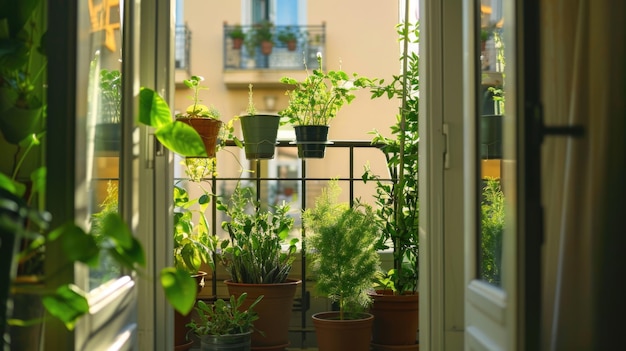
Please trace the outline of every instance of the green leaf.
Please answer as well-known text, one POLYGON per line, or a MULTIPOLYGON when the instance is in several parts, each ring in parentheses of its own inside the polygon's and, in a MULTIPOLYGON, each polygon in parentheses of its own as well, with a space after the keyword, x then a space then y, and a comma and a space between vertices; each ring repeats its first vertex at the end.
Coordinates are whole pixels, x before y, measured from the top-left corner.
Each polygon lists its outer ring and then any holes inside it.
POLYGON ((57 289, 55 294, 42 297, 42 302, 48 312, 52 315, 60 319, 65 325, 68 330, 73 330, 74 327, 78 318, 85 314, 89 311, 89 306, 86 298, 83 292, 76 286, 71 284, 62 286, 57 289))
POLYGON ((155 134, 158 140, 166 147, 174 152, 186 157, 205 157, 207 156, 205 147, 199 134, 190 126, 181 122, 174 122, 160 127, 156 130, 155 134))
POLYGON ((130 230, 122 218, 118 213, 108 213, 102 220, 102 234, 107 237, 113 241, 115 245, 125 249, 130 249, 133 245, 133 236, 130 230))
POLYGON ((184 315, 188 314, 191 310, 195 302, 197 291, 196 281, 187 272, 170 267, 166 267, 161 272, 161 285, 162 285, 167 299, 174 309, 184 315))
POLYGON ((158 129, 173 122, 169 106, 166 101, 162 98, 153 90, 146 88, 141 88, 139 100, 140 105, 139 112, 139 122, 141 123, 158 129))
POLYGON ((61 246, 66 257, 70 262, 79 261, 87 264, 93 267, 98 264, 99 256, 99 249, 95 240, 94 237, 86 233, 83 229, 72 223, 68 223, 54 231, 54 235, 51 235, 53 239, 58 237, 61 242, 61 246))

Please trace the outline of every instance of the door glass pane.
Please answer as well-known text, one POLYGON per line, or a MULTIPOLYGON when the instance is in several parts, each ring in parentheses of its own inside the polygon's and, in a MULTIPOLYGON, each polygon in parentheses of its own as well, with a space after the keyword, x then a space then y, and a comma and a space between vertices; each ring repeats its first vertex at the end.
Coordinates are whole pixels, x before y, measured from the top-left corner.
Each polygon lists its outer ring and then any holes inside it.
MULTIPOLYGON (((118 198, 121 132, 121 56, 122 52, 121 19, 121 0, 106 0, 98 1, 90 0, 82 2, 79 9, 80 22, 83 35, 79 36, 78 78, 77 99, 79 118, 84 118, 84 124, 79 123, 78 134, 85 133, 84 137, 77 134, 77 140, 85 140, 85 148, 84 152, 86 181, 85 186, 87 217, 97 241, 99 238, 100 219, 109 213, 118 211, 118 198)), ((122 270, 109 256, 103 253, 100 258, 100 267, 89 269, 89 291, 112 279, 120 276, 122 270)))
POLYGON ((514 145, 513 138, 503 139, 505 122, 507 119, 505 97, 505 53, 503 0, 480 0, 480 13, 479 46, 477 51, 480 55, 480 85, 477 103, 479 107, 478 126, 478 144, 480 179, 478 197, 480 202, 479 209, 480 222, 478 253, 478 275, 481 279, 498 286, 501 284, 502 252, 502 242, 505 229, 505 210, 503 187, 506 172, 502 172, 506 163, 503 150, 509 145, 514 145))

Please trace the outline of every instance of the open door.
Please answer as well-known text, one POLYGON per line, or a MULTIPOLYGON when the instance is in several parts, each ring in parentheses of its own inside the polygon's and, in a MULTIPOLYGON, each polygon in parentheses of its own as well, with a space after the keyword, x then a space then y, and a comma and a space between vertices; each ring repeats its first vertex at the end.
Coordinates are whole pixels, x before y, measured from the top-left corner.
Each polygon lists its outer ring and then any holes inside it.
MULTIPOLYGON (((137 169, 132 154, 134 146, 131 133, 134 123, 133 100, 128 88, 132 86, 132 62, 128 58, 133 49, 125 40, 131 19, 124 16, 133 14, 134 2, 119 0, 99 1, 49 2, 49 82, 48 137, 49 206, 56 222, 72 221, 87 230, 97 227, 98 219, 108 212, 119 212, 127 223, 134 223, 132 201, 137 179, 132 172, 137 169)), ((46 323, 45 338, 45 349, 72 350, 136 350, 137 334, 136 311, 137 289, 134 275, 123 269, 106 255, 101 255, 99 267, 91 268, 79 263, 63 271, 50 282, 58 281, 73 282, 88 294, 89 312, 80 319, 74 330, 70 332, 57 323, 46 323)), ((50 267, 63 262, 63 256, 52 247, 45 263, 50 267)))
POLYGON ((538 13, 530 11, 535 1, 528 2, 512 0, 472 0, 466 2, 467 34, 465 52, 468 53, 465 110, 465 125, 467 129, 467 149, 472 150, 471 155, 467 154, 465 221, 466 257, 466 284, 465 307, 466 329, 465 350, 539 350, 538 340, 540 275, 539 270, 542 221, 539 200, 539 141, 532 138, 537 133, 532 128, 539 92, 531 89, 539 72, 533 58, 539 45, 531 40, 538 32, 525 24, 538 13))

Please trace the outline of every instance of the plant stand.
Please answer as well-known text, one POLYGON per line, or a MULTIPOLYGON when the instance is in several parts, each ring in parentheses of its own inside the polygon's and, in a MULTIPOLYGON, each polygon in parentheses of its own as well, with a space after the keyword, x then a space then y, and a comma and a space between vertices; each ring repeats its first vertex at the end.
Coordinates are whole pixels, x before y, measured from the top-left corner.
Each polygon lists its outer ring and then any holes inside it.
POLYGON ((378 290, 370 295, 373 301, 369 312, 374 316, 373 329, 372 346, 374 351, 395 350, 418 350, 417 335, 419 328, 419 294, 394 295, 391 291, 378 290))
POLYGON ((294 128, 296 136, 296 141, 291 143, 297 145, 298 149, 298 158, 324 158, 326 146, 334 143, 328 140, 328 134, 329 126, 322 126, 312 125, 310 126, 295 126, 294 128))
POLYGON ((339 320, 339 312, 321 312, 313 315, 312 317, 316 332, 317 343, 319 351, 352 350, 369 350, 372 333, 372 326, 374 318, 370 313, 363 313, 362 319, 339 320))
POLYGON ((274 158, 275 148, 280 119, 280 115, 263 114, 265 115, 251 115, 241 116, 240 118, 244 142, 245 151, 247 159, 270 159, 274 158))
POLYGON ((229 294, 237 297, 246 292, 247 296, 241 308, 246 309, 256 300, 258 296, 264 295, 263 299, 255 306, 255 310, 260 318, 253 323, 256 329, 263 332, 265 336, 256 331, 252 332, 251 340, 252 350, 284 350, 289 344, 288 332, 293 306, 293 301, 297 286, 301 284, 301 280, 288 280, 284 283, 272 284, 252 284, 236 283, 228 280, 224 283, 227 285, 229 294))

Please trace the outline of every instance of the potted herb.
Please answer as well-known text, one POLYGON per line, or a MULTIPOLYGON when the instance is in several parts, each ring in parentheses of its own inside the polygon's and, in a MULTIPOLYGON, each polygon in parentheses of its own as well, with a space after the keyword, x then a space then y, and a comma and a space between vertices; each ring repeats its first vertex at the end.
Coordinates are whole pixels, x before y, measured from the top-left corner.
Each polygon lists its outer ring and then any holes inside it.
POLYGON ((319 350, 369 350, 372 331, 373 316, 365 311, 372 300, 368 292, 372 287, 380 262, 374 244, 377 234, 377 229, 373 222, 374 215, 373 210, 369 205, 358 202, 352 207, 345 203, 337 203, 340 190, 336 180, 332 180, 316 200, 314 208, 307 209, 303 214, 304 225, 309 231, 307 237, 307 254, 311 259, 311 269, 315 274, 318 292, 325 295, 339 307, 339 311, 317 313, 312 316, 316 331, 319 350))
POLYGON ((290 26, 287 26, 280 29, 277 34, 277 39, 286 46, 289 51, 295 51, 297 44, 298 34, 297 30, 290 26))
POLYGON ((256 329, 264 331, 264 336, 255 331, 252 336, 252 347, 281 348, 288 346, 288 329, 295 292, 301 281, 288 278, 297 250, 296 246, 298 239, 288 238, 295 219, 289 216, 289 206, 284 204, 264 209, 256 198, 252 188, 237 184, 227 203, 221 199, 217 208, 230 218, 221 225, 228 232, 229 238, 223 241, 218 259, 232 277, 225 282, 231 295, 239 296, 245 292, 249 295, 244 304, 245 309, 260 295, 266 296, 256 308, 260 318, 255 324, 256 329))
POLYGON ((242 26, 238 24, 237 24, 228 32, 228 36, 232 39, 232 48, 236 50, 240 50, 245 39, 245 33, 243 30, 242 26))
POLYGON ((265 20, 253 25, 253 31, 254 41, 261 49, 261 53, 265 55, 270 55, 272 51, 274 43, 274 24, 270 21, 265 20))
MULTIPOLYGON (((375 350, 383 350, 387 347, 403 347, 408 350, 416 350, 419 314, 419 295, 417 291, 419 274, 418 265, 419 241, 418 146, 419 148, 418 115, 419 98, 417 92, 419 88, 419 55, 407 53, 402 56, 406 61, 406 69, 387 85, 374 87, 372 98, 384 96, 400 99, 400 113, 391 129, 391 137, 387 137, 377 131, 373 131, 374 136, 372 143, 379 144, 386 156, 389 182, 373 174, 367 167, 363 177, 364 181, 375 181, 376 224, 380 226, 380 236, 375 243, 378 251, 392 250, 393 255, 393 268, 378 277, 378 289, 372 293, 373 303, 370 310, 375 317, 372 342, 375 350)), ((399 25, 402 42, 419 39, 419 24, 406 24, 399 25)))
POLYGON ((202 351, 221 351, 225 350, 234 351, 246 351, 250 350, 251 342, 251 335, 254 329, 254 322, 259 318, 257 313, 252 309, 262 300, 263 296, 257 297, 252 304, 246 308, 242 307, 248 294, 244 293, 237 298, 233 295, 230 296, 229 302, 219 299, 210 305, 201 300, 197 301, 197 306, 195 309, 197 315, 196 319, 187 324, 191 331, 200 338, 202 351))
POLYGON ((319 68, 314 70, 310 73, 306 67, 306 78, 301 82, 293 78, 285 77, 281 78, 281 82, 290 85, 293 89, 286 93, 289 97, 289 106, 278 114, 287 117, 290 123, 294 126, 299 157, 304 158, 324 158, 326 144, 333 144, 327 140, 330 121, 335 118, 343 105, 351 103, 355 97, 354 91, 370 85, 372 81, 364 77, 359 77, 356 73, 350 76, 342 70, 323 72, 322 55, 318 52, 317 57, 319 68))
POLYGON ((245 153, 247 159, 272 159, 274 156, 278 129, 282 118, 276 114, 259 114, 254 104, 253 97, 252 84, 249 84, 249 96, 248 100, 247 115, 239 116, 244 140, 245 153))
MULTIPOLYGON (((203 139, 206 151, 206 157, 211 158, 215 156, 218 137, 222 124, 219 111, 213 107, 209 107, 200 103, 199 95, 199 91, 206 88, 199 84, 205 79, 200 76, 191 76, 190 79, 184 80, 184 84, 189 88, 193 90, 193 94, 191 98, 194 103, 187 107, 185 112, 176 115, 176 120, 187 124, 193 127, 203 139)), ((193 157, 205 157, 201 155, 196 155, 193 157)))

